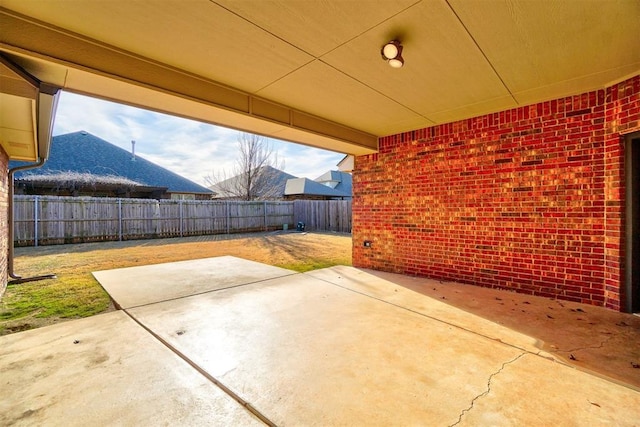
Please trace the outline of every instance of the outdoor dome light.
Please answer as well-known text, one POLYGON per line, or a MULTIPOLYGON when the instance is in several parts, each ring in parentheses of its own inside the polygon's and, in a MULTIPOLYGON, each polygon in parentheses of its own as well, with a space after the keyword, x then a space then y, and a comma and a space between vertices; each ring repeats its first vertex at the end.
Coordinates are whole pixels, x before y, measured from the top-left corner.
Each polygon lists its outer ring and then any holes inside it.
POLYGON ((382 47, 381 52, 383 59, 388 62, 391 67, 396 68, 400 68, 404 65, 404 60, 401 55, 403 48, 399 41, 393 40, 388 43, 382 47))

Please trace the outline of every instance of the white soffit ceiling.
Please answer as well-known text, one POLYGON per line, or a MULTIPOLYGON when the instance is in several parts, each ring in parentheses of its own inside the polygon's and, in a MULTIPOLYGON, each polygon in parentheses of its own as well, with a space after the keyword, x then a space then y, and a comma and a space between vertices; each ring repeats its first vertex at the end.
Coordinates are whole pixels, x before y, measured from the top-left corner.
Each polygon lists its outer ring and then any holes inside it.
POLYGON ((35 160, 37 156, 36 119, 36 108, 37 88, 5 64, 0 61, 0 145, 11 158, 19 160, 35 160))
POLYGON ((519 104, 524 104, 601 87, 606 84, 632 74, 640 72, 640 0, 588 1, 520 1, 494 0, 497 7, 469 9, 467 0, 449 0, 453 8, 486 55, 489 61, 519 104))
POLYGON ((51 46, 36 36, 29 46, 17 46, 0 32, 0 50, 22 57, 25 68, 41 79, 55 64, 64 68, 64 88, 185 116, 273 136, 274 122, 282 138, 359 155, 376 149, 369 136, 384 136, 601 88, 615 81, 640 73, 640 2, 636 0, 603 0, 581 1, 551 0, 530 1, 514 0, 416 0, 308 1, 179 0, 97 1, 74 0, 0 0, 1 7, 37 20, 29 24, 70 35, 79 45, 51 46), (382 44, 396 37, 404 44, 405 67, 393 70, 379 57, 382 44), (173 103, 134 90, 108 91, 106 80, 115 78, 122 85, 138 85, 151 92, 160 90, 165 96, 180 95, 182 102, 173 103), (183 80, 166 77, 144 79, 150 70, 137 77, 135 68, 146 60, 160 76, 166 68, 190 76, 183 80), (216 82, 237 91, 229 105, 216 109, 212 86, 206 82, 216 82), (109 49, 140 62, 91 57, 89 45, 109 49), (100 75, 101 79, 78 77, 78 73, 100 75), (186 104, 204 100, 202 106, 186 108, 186 104), (246 118, 256 107, 258 117, 246 118), (281 125, 288 120, 301 126, 281 125), (270 124, 259 125, 265 116, 270 124))

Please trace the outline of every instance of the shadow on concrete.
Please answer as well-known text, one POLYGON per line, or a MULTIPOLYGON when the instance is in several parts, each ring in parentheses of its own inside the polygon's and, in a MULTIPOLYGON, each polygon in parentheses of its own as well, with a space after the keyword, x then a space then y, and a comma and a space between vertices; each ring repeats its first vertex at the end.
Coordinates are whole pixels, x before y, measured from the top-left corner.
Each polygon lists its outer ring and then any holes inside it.
POLYGON ((542 343, 541 348, 567 363, 576 367, 632 386, 640 390, 640 316, 616 312, 606 308, 506 291, 450 282, 440 282, 436 285, 431 284, 427 285, 419 280, 399 280, 397 275, 367 270, 371 274, 393 282, 399 285, 535 338, 542 343))

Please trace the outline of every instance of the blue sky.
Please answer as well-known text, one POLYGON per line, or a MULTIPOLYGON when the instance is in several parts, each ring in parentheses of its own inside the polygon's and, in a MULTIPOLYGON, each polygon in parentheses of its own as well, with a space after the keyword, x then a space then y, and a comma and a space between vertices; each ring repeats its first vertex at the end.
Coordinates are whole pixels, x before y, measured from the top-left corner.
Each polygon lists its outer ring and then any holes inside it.
MULTIPOLYGON (((54 127, 54 135, 58 135, 83 130, 127 150, 131 150, 131 141, 135 140, 136 154, 146 159, 202 185, 208 185, 206 178, 231 173, 237 156, 237 143, 239 132, 234 130, 101 100, 67 92, 63 92, 60 97, 54 127)), ((337 170, 336 164, 345 156, 342 154, 313 148, 297 144, 270 139, 280 161, 284 160, 285 165, 284 170, 294 176, 314 179, 329 170, 337 170)))

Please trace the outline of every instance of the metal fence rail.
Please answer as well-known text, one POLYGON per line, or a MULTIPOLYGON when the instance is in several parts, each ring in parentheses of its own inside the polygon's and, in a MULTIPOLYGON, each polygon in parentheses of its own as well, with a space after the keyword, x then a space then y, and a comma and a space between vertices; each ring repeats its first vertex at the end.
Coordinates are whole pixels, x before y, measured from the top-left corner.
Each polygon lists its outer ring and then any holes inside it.
POLYGON ((123 198, 63 197, 53 196, 29 196, 19 195, 14 197, 14 221, 15 227, 14 242, 15 246, 33 246, 55 244, 190 236, 276 230, 296 226, 297 222, 304 222, 307 230, 351 232, 351 201, 345 201, 211 201, 129 199, 123 198))

